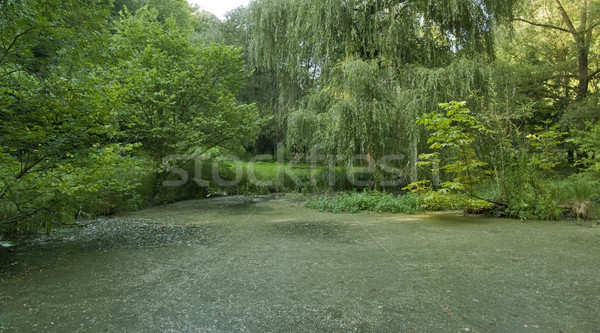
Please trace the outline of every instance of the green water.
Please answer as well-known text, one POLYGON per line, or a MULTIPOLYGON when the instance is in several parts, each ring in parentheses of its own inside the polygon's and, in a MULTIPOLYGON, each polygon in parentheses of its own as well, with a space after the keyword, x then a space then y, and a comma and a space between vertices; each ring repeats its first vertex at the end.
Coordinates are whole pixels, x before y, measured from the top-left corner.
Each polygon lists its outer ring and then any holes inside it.
POLYGON ((107 219, 90 221, 17 246, 12 252, 3 251, 0 270, 0 331, 13 332, 474 332, 592 332, 600 328, 600 265, 598 261, 600 228, 563 222, 525 222, 447 214, 412 216, 374 214, 338 215, 310 210, 290 201, 233 198, 186 202, 107 219))

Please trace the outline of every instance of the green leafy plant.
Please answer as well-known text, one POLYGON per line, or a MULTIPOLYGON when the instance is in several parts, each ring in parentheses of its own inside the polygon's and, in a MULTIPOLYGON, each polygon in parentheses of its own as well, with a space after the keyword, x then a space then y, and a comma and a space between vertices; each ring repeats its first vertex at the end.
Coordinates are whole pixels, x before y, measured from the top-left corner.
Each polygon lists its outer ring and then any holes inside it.
POLYGON ((409 185, 405 189, 420 194, 420 199, 426 208, 432 210, 443 210, 462 209, 468 211, 479 211, 492 208, 494 205, 476 197, 475 189, 489 172, 485 168, 487 164, 479 159, 474 144, 480 135, 491 132, 474 117, 469 109, 465 107, 466 102, 454 102, 439 104, 443 111, 441 114, 436 112, 423 115, 417 120, 418 124, 423 125, 430 131, 430 136, 427 142, 433 153, 422 154, 419 165, 431 167, 433 173, 438 173, 438 167, 448 179, 440 184, 441 189, 434 189, 429 180, 420 180, 409 185))
POLYGON ((538 168, 545 171, 551 171, 556 168, 559 164, 563 162, 562 157, 559 153, 557 146, 564 142, 563 138, 569 134, 566 132, 561 132, 558 125, 550 126, 551 122, 547 121, 546 124, 550 128, 545 128, 539 125, 534 127, 534 133, 526 136, 532 148, 528 155, 529 155, 529 167, 538 168))
POLYGON ((588 123, 586 131, 582 131, 579 135, 571 139, 574 143, 578 145, 584 157, 581 162, 584 167, 588 170, 597 174, 600 174, 600 122, 594 123, 588 123))
POLYGON ((126 197, 138 183, 138 172, 143 166, 143 159, 132 157, 139 146, 135 141, 119 140, 119 127, 115 118, 115 110, 119 109, 115 89, 96 75, 98 64, 106 63, 104 42, 108 32, 109 2, 84 1, 78 2, 34 1, 5 2, 2 7, 2 27, 0 35, 0 106, 2 117, 0 124, 0 230, 8 233, 44 230, 49 231, 54 225, 72 221, 77 216, 96 213, 100 205, 126 197))
POLYGON ((595 214, 598 205, 597 203, 600 198, 600 182, 591 174, 576 174, 566 179, 550 181, 547 185, 548 192, 551 199, 560 204, 563 210, 568 210, 573 217, 587 219, 591 218, 595 214))
POLYGON ((479 135, 491 132, 472 115, 470 110, 465 107, 466 102, 452 102, 439 105, 445 112, 425 114, 417 120, 418 124, 423 125, 431 132, 428 142, 433 153, 421 155, 421 166, 434 166, 432 160, 439 159, 444 152, 445 159, 440 169, 452 179, 441 183, 441 188, 452 191, 463 192, 472 197, 475 197, 475 186, 483 181, 483 175, 490 174, 484 168, 488 164, 478 159, 474 144, 479 135))
POLYGON ((430 190, 421 193, 419 197, 419 203, 425 210, 432 211, 438 211, 461 210, 470 213, 477 213, 492 209, 495 205, 484 200, 471 197, 462 193, 454 193, 449 191, 441 190, 436 191, 430 190))

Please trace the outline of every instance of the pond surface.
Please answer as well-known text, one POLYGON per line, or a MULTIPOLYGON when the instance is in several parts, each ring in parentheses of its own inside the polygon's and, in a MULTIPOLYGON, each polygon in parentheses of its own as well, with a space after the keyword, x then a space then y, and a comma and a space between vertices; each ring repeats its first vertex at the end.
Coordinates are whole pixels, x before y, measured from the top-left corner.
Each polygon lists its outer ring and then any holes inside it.
POLYGON ((409 216, 385 214, 333 214, 313 211, 291 201, 241 197, 185 202, 115 217, 84 222, 75 227, 21 244, 11 252, 3 251, 0 261, 0 332, 410 332, 591 332, 600 328, 600 260, 600 227, 581 226, 564 222, 525 222, 448 214, 409 216))

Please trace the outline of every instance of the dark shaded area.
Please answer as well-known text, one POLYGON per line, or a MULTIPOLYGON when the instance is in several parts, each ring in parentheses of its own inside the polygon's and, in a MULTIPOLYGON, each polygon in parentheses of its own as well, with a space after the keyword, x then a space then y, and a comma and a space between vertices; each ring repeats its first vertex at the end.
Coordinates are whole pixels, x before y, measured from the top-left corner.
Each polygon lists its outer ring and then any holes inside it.
POLYGON ((0 260, 0 274, 12 272, 25 271, 37 266, 46 267, 51 266, 58 258, 67 257, 74 253, 101 252, 118 249, 142 249, 167 247, 179 244, 189 244, 207 246, 211 246, 217 243, 219 234, 223 230, 218 225, 212 224, 198 226, 194 225, 166 225, 134 221, 118 218, 111 219, 101 219, 83 222, 69 228, 59 230, 55 233, 48 236, 34 236, 21 239, 15 247, 3 250, 0 260))

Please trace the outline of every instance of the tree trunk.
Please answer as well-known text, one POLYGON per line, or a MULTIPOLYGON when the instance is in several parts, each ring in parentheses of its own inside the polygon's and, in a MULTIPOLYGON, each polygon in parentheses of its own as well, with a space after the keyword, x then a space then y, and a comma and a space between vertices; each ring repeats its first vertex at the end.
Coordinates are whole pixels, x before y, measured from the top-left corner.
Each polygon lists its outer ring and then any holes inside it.
POLYGON ((575 42, 578 61, 578 76, 577 99, 582 100, 588 95, 590 78, 589 71, 589 56, 590 42, 592 33, 591 29, 588 29, 588 0, 581 0, 580 24, 579 29, 575 27, 572 21, 559 0, 554 0, 558 10, 568 30, 573 37, 575 42))
MULTIPOLYGON (((587 50, 585 45, 578 45, 581 43, 577 43, 578 53, 578 65, 579 69, 578 74, 578 82, 577 98, 581 100, 587 97, 589 89, 589 56, 589 51, 587 50)), ((586 44, 586 41, 582 41, 583 44, 586 44)))
POLYGON ((417 166, 418 160, 418 141, 416 135, 411 139, 410 154, 410 182, 413 183, 418 181, 418 164, 417 166))
POLYGON ((440 179, 439 164, 439 160, 436 156, 432 162, 432 188, 437 190, 440 186, 440 179))

